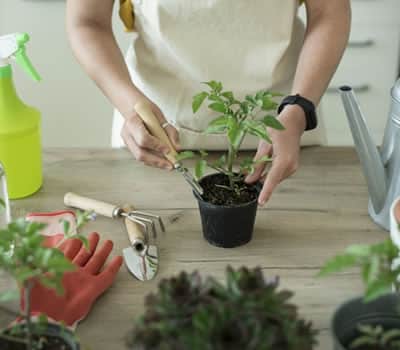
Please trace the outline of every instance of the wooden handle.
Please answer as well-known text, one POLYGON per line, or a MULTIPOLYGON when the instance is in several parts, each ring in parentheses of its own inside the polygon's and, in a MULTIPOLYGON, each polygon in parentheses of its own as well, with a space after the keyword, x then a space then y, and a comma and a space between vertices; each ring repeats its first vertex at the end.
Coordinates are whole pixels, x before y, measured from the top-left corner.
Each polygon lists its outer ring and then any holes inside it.
POLYGON ((88 211, 93 211, 98 214, 108 217, 113 218, 115 213, 118 208, 117 206, 107 203, 89 198, 78 195, 70 192, 65 194, 64 199, 64 205, 88 211))
MULTIPOLYGON (((129 239, 133 247, 140 252, 141 251, 145 248, 146 243, 146 239, 145 235, 141 226, 133 221, 127 218, 124 219, 124 220, 128 235, 129 239)), ((126 205, 122 208, 127 213, 134 210, 135 209, 131 206, 126 205)))
POLYGON ((145 101, 140 101, 134 107, 137 112, 152 135, 157 138, 162 142, 166 144, 170 149, 170 153, 164 156, 172 163, 175 164, 178 162, 176 158, 177 153, 168 136, 151 109, 151 106, 145 101))

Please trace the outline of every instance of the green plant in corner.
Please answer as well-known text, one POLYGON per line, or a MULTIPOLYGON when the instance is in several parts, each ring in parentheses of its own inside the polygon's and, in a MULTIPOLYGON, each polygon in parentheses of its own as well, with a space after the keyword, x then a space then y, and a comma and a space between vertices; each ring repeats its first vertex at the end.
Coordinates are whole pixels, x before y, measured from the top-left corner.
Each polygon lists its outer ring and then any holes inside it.
MULTIPOLYGON (((254 166, 259 162, 269 161, 270 157, 264 157, 255 161, 251 159, 244 159, 239 165, 239 170, 235 171, 234 166, 236 162, 240 148, 245 137, 249 134, 253 135, 267 142, 272 143, 267 130, 268 127, 279 130, 284 130, 283 125, 270 112, 275 111, 278 105, 273 99, 281 94, 265 91, 260 91, 253 95, 247 95, 243 101, 237 100, 232 91, 223 91, 222 82, 210 81, 203 83, 209 87, 209 91, 203 91, 193 97, 192 108, 195 114, 206 100, 209 102, 208 108, 220 115, 210 122, 205 132, 208 134, 225 134, 228 141, 228 152, 216 161, 212 162, 207 162, 207 152, 200 152, 200 160, 196 163, 195 174, 197 178, 201 178, 207 166, 225 175, 229 178, 229 185, 227 189, 240 193, 240 183, 243 179, 244 173, 250 173, 254 170, 254 166), (262 112, 267 113, 259 120, 258 115, 262 112)), ((189 152, 183 152, 178 156, 179 160, 195 157, 195 152, 187 151, 189 152)))
MULTIPOLYGON (((61 251, 55 248, 48 248, 43 245, 44 237, 40 232, 45 226, 44 224, 33 222, 20 218, 11 223, 6 227, 0 230, 0 269, 6 272, 16 281, 19 290, 11 290, 0 294, 0 301, 4 302, 10 300, 18 298, 22 292, 25 307, 20 309, 19 316, 23 322, 1 332, 0 339, 24 344, 27 350, 36 350, 43 349, 43 338, 33 336, 42 330, 47 324, 47 315, 40 315, 38 322, 33 322, 31 316, 31 290, 37 282, 48 288, 53 289, 59 294, 63 293, 62 280, 64 273, 75 269, 75 265, 65 257, 61 251)), ((90 217, 88 213, 79 213, 78 217, 82 216, 79 227, 83 225, 90 217)), ((83 244, 87 244, 86 238, 79 234, 72 237, 82 240, 83 244)), ((65 239, 71 236, 66 232, 65 239)), ((64 229, 70 228, 65 223, 64 229)))
MULTIPOLYGON (((399 290, 400 284, 399 280, 400 272, 400 249, 389 239, 380 243, 372 245, 353 245, 348 247, 345 252, 334 257, 328 260, 319 272, 319 276, 325 276, 342 271, 349 268, 359 268, 364 286, 364 301, 369 302, 373 301, 391 292, 394 289, 399 290)), ((359 324, 357 328, 358 332, 358 336, 351 342, 350 349, 387 350, 400 350, 400 329, 385 329, 380 325, 359 324)))
POLYGON ((298 316, 297 307, 289 302, 293 295, 289 290, 278 290, 278 279, 266 280, 260 268, 250 269, 245 267, 234 269, 227 267, 224 285, 210 277, 203 280, 198 272, 188 273, 182 272, 175 277, 161 280, 156 293, 148 295, 145 302, 145 313, 135 322, 135 327, 128 337, 128 345, 129 349, 176 350, 220 350, 224 349, 237 350, 311 350, 316 342, 316 333, 311 324, 298 316))

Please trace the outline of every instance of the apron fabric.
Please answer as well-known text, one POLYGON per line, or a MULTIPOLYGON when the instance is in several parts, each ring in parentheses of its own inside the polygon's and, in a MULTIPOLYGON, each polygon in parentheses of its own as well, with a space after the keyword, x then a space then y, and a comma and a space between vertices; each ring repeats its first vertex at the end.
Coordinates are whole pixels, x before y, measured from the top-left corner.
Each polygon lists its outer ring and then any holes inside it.
MULTIPOLYGON (((242 99, 247 95, 265 89, 286 94, 290 92, 295 71, 304 36, 304 25, 297 16, 298 0, 195 0, 133 0, 135 31, 126 56, 126 61, 132 81, 138 89, 160 108, 167 120, 178 129, 183 149, 200 149, 217 150, 226 149, 227 141, 225 135, 206 135, 202 133, 212 119, 218 116, 204 105, 194 116, 192 110, 192 96, 206 88, 200 82, 212 80, 222 81, 225 90, 233 91, 237 99, 242 99)), ((114 116, 112 135, 112 147, 124 147, 120 134, 124 119, 116 109, 114 116)), ((324 129, 320 122, 319 128, 305 133, 302 139, 302 145, 322 144, 325 140, 324 129)), ((247 136, 241 149, 256 149, 259 140, 252 136, 247 136)))

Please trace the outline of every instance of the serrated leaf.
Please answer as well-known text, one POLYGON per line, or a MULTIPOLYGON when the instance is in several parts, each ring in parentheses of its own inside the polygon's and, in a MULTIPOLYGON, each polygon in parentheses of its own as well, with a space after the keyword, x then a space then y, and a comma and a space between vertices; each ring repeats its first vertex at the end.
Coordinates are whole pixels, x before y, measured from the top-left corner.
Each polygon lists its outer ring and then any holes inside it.
POLYGON ((220 133, 224 131, 225 131, 229 124, 229 120, 232 119, 228 116, 223 115, 213 120, 209 123, 207 128, 205 131, 205 133, 220 133))
POLYGON ((279 105, 268 96, 264 96, 263 99, 262 109, 265 111, 275 110, 278 106, 279 105))
POLYGON ((263 124, 268 127, 270 127, 277 130, 284 130, 285 128, 280 122, 277 118, 271 115, 266 115, 262 120, 263 124))
POLYGON ((245 125, 249 133, 262 139, 268 142, 268 143, 272 143, 272 141, 267 133, 267 132, 264 125, 260 121, 250 120, 245 120, 245 125))
POLYGON ((325 276, 330 274, 339 272, 347 268, 356 266, 358 262, 358 258, 355 256, 351 254, 342 254, 334 257, 327 261, 318 274, 318 276, 325 276))
POLYGON ((176 156, 176 160, 180 161, 182 160, 194 158, 197 155, 192 151, 181 151, 183 152, 179 152, 176 156))
POLYGON ((204 160, 202 159, 198 161, 195 166, 195 175, 197 179, 198 179, 202 178, 205 172, 205 170, 207 166, 207 162, 204 160))
POLYGON ((199 109, 206 98, 207 98, 208 94, 207 92, 201 92, 193 97, 192 106, 193 113, 196 113, 199 109))
POLYGON ((211 103, 208 107, 212 110, 217 112, 224 113, 226 112, 226 108, 224 104, 223 103, 215 102, 213 103, 211 103))
POLYGON ((222 95, 222 96, 226 98, 231 102, 233 102, 235 99, 233 93, 231 91, 227 91, 220 94, 222 95))
POLYGON ((70 231, 70 222, 66 220, 62 220, 62 222, 64 234, 68 234, 70 231))
POLYGON ((365 292, 364 299, 365 302, 370 302, 390 292, 392 288, 393 282, 398 278, 392 279, 387 277, 389 276, 381 276, 381 277, 368 284, 365 292))

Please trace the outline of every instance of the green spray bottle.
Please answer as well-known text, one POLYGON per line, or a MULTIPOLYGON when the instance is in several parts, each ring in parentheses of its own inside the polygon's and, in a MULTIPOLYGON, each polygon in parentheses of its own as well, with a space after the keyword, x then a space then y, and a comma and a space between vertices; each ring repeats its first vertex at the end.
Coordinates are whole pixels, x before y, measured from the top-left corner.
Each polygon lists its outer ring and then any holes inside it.
POLYGON ((25 104, 18 96, 15 89, 12 77, 12 71, 10 63, 11 59, 15 59, 15 61, 34 81, 39 81, 40 77, 31 63, 26 54, 25 45, 29 40, 28 34, 22 33, 9 34, 11 35, 0 36, 0 161, 3 165, 7 176, 8 192, 11 199, 23 198, 36 192, 42 186, 42 168, 40 130, 40 115, 39 111, 25 104))

